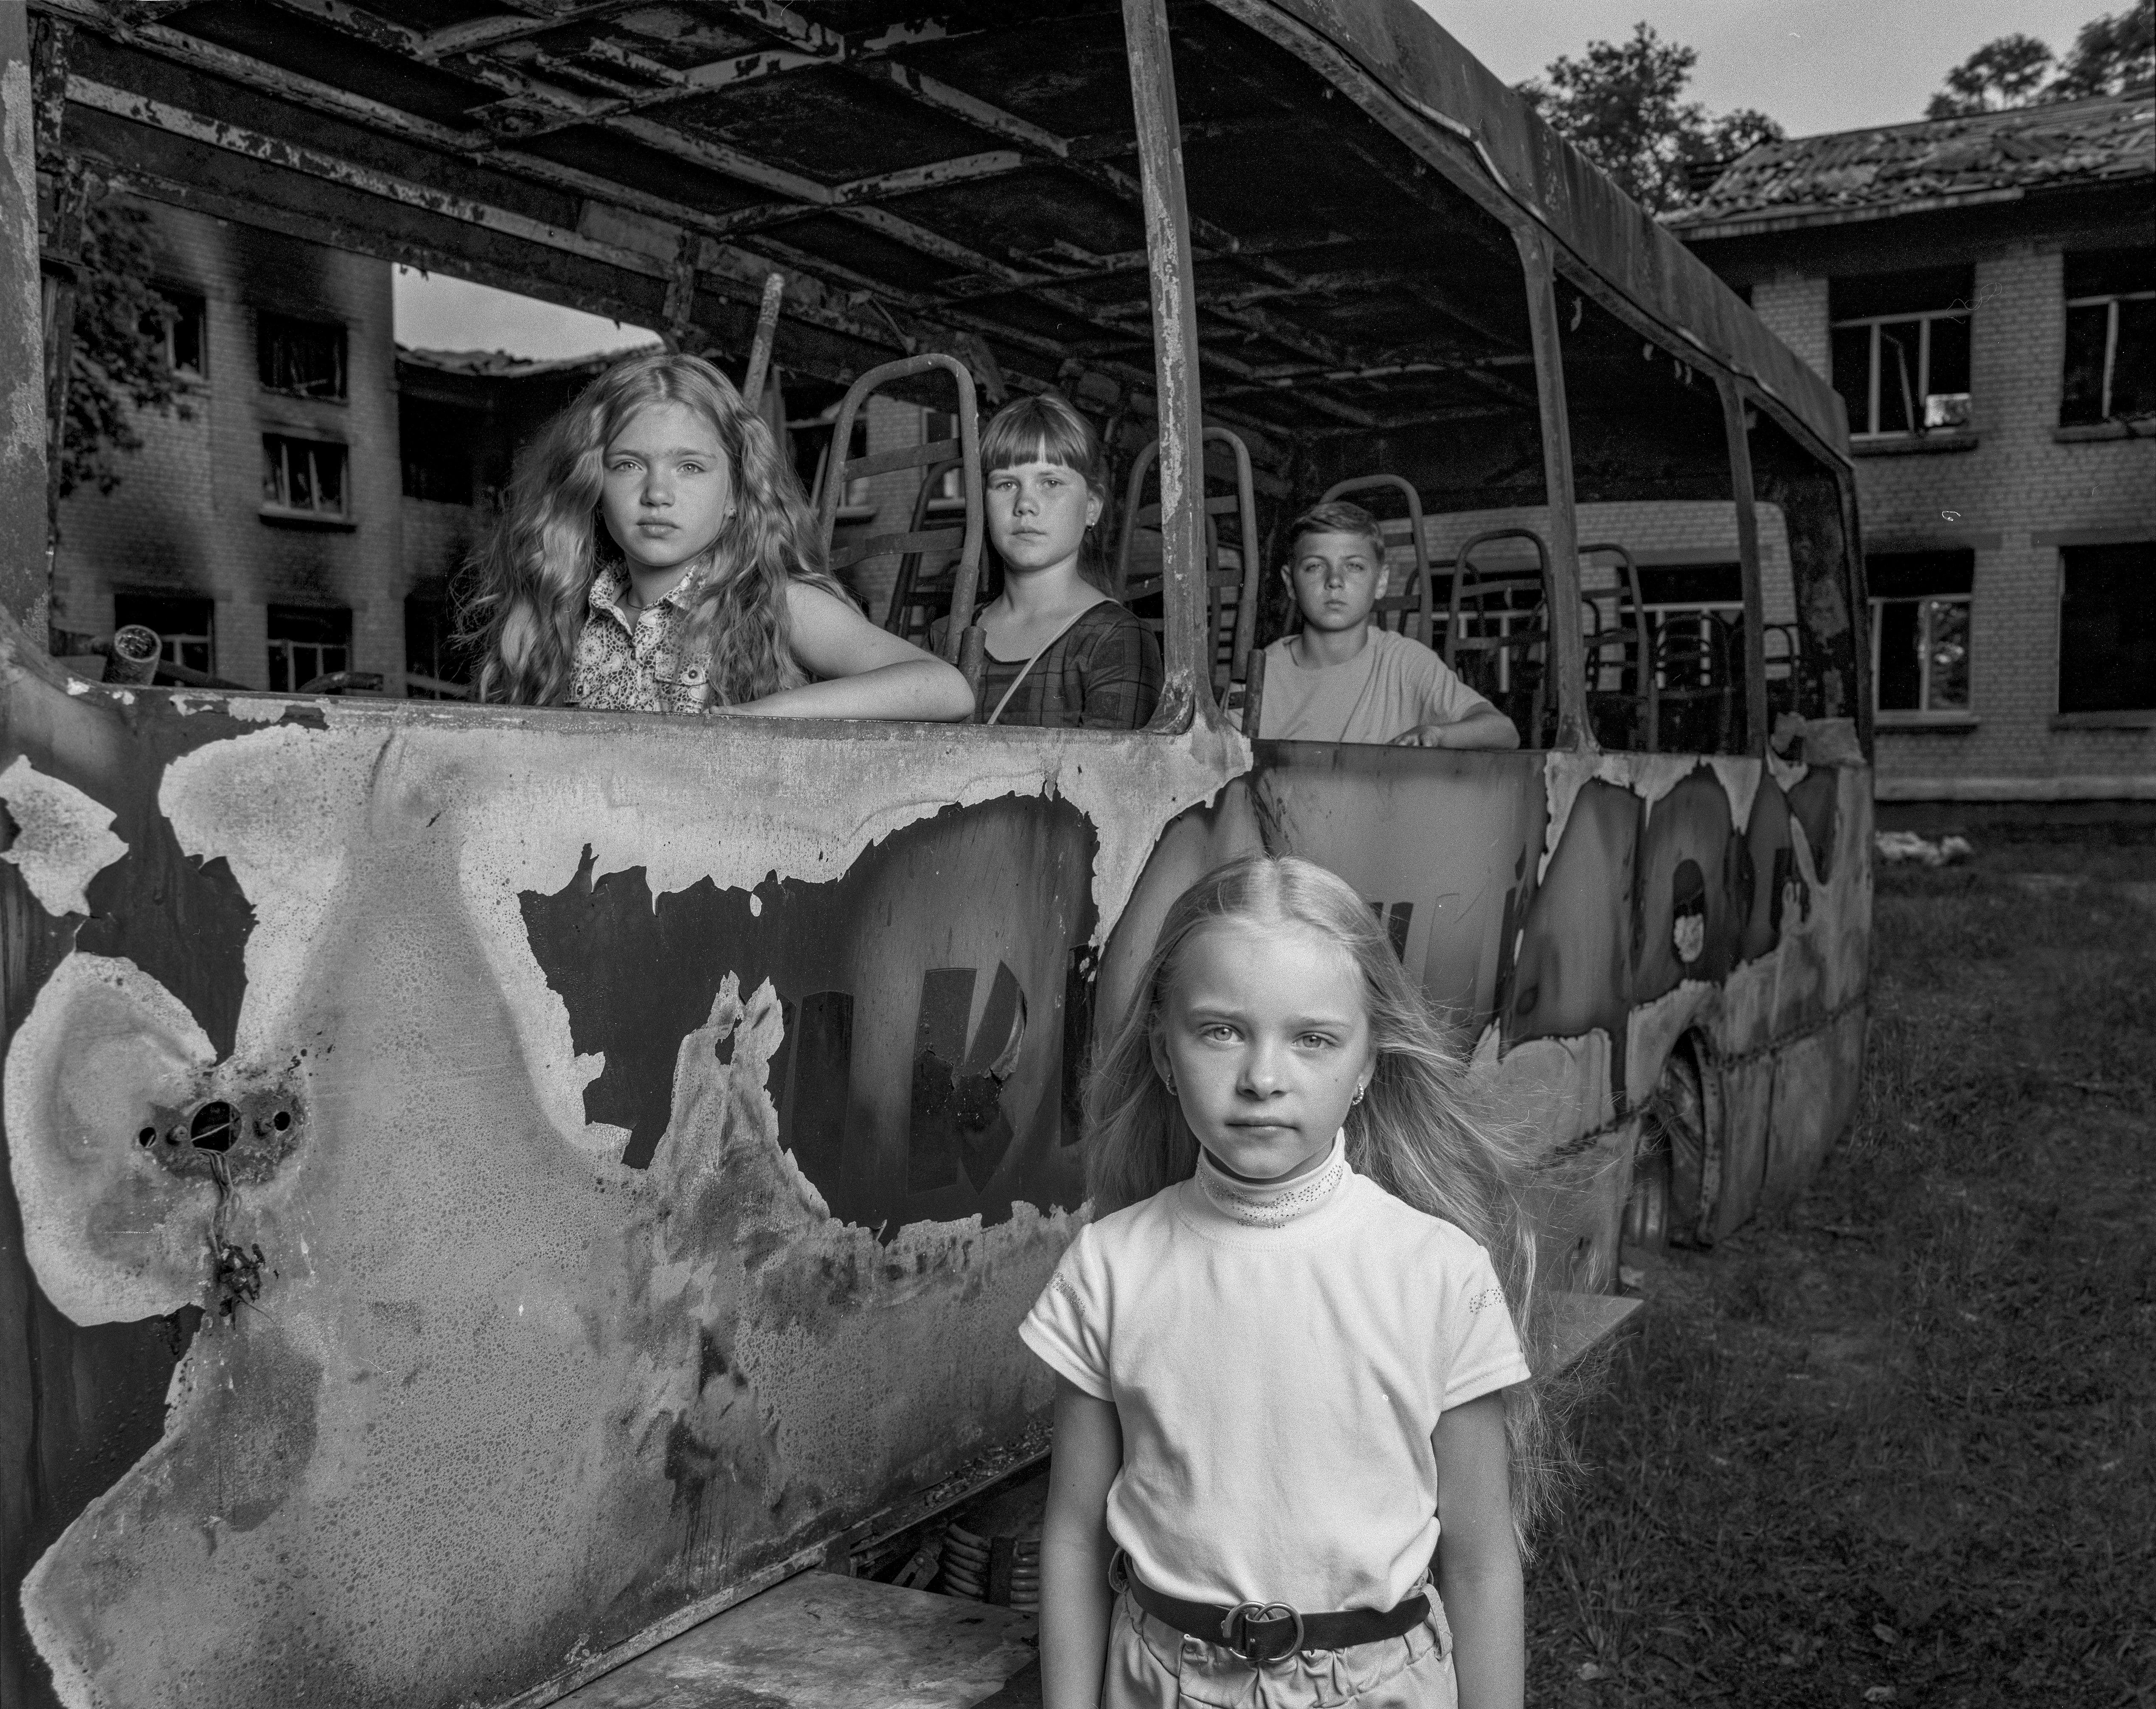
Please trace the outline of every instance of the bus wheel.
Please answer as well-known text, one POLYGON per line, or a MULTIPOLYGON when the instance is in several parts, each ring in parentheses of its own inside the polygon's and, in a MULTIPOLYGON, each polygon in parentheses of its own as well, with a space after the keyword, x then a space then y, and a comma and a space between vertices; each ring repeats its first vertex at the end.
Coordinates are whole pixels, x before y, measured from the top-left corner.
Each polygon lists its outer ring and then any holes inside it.
POLYGON ((1697 1245, 1702 1209, 1702 1195, 1708 1147, 1708 1093, 1692 1050, 1682 1044, 1671 1053, 1654 1092, 1643 1111, 1630 1193, 1625 1209, 1624 1238, 1628 1245, 1657 1250, 1671 1244, 1697 1245))

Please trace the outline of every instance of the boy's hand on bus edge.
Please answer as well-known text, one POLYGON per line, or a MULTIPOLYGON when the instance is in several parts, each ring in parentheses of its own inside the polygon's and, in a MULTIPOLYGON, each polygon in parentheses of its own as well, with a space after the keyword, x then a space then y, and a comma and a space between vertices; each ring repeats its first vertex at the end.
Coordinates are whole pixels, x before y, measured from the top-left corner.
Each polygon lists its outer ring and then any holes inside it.
POLYGON ((1393 738, 1389 745, 1432 747, 1445 747, 1450 745, 1448 737, 1451 726, 1431 723, 1417 726, 1393 738))

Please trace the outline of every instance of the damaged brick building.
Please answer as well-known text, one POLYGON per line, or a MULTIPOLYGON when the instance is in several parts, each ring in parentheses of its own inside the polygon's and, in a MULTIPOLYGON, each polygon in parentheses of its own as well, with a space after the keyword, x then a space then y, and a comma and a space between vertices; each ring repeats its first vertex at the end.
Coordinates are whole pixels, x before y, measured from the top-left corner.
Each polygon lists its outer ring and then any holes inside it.
POLYGON ((2137 95, 1785 141, 1758 147, 1722 171, 1673 227, 1846 402, 1864 517, 1878 723, 1877 796, 1883 802, 2092 802, 2156 799, 2156 99, 2137 95))

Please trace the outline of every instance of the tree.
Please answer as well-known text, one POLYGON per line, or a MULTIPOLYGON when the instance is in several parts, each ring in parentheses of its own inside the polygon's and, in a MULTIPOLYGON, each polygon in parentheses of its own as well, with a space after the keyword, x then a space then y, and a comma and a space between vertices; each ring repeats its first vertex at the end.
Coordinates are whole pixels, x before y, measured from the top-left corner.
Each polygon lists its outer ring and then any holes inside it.
POLYGON ((2156 77, 2156 0, 2141 0, 2115 14, 2096 18, 2082 27, 2057 77, 2044 94, 2046 100, 2073 99, 2122 94, 2131 88, 2148 86, 2156 77))
POLYGON ((1748 109, 1710 118, 1702 103, 1683 100, 1697 57, 1695 49, 1662 38, 1643 21, 1624 42, 1591 41, 1580 58, 1560 57, 1545 69, 1545 81, 1530 80, 1517 89, 1558 131, 1651 213, 1667 211, 1691 198, 1692 168, 1709 162, 1728 160, 1762 141, 1779 140, 1784 133, 1771 117, 1748 109))
POLYGON ((149 408, 192 418, 167 359, 167 333, 174 313, 172 305, 151 286, 152 259, 143 231, 148 219, 141 211, 108 198, 93 203, 86 211, 77 286, 60 471, 60 493, 93 485, 103 494, 121 483, 120 455, 139 449, 143 443, 133 419, 136 411, 149 408))
POLYGON ((2046 43, 2025 34, 2013 33, 1986 44, 1946 74, 1944 87, 1933 96, 1926 110, 1927 119, 1952 118, 2025 105, 2035 97, 2056 57, 2046 43))
POLYGON ((2138 0, 2115 14, 2098 17, 2082 27, 2067 58, 2061 63, 2046 44, 2023 33, 2009 34, 1986 44, 1946 74, 1943 88, 1932 97, 1925 115, 1929 119, 1948 118, 2021 107, 2035 103, 2117 95, 2148 84, 2156 74, 2156 0, 2138 0), (2046 84, 2045 73, 2057 62, 2058 74, 2046 84))

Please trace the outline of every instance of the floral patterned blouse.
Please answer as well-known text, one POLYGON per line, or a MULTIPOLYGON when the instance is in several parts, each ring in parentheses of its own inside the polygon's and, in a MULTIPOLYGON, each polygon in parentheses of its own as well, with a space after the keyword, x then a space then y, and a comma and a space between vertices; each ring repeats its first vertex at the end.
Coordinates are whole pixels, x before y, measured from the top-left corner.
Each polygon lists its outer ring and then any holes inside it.
POLYGON ((690 609, 701 578, 694 572, 650 606, 639 610, 625 603, 629 581, 625 568, 616 563, 595 576, 588 596, 588 613, 573 654, 571 702, 588 709, 701 715, 711 709, 706 693, 707 660, 689 657, 686 649, 690 609))

